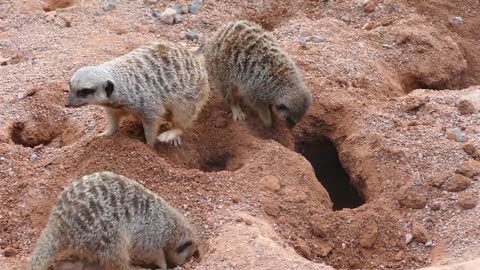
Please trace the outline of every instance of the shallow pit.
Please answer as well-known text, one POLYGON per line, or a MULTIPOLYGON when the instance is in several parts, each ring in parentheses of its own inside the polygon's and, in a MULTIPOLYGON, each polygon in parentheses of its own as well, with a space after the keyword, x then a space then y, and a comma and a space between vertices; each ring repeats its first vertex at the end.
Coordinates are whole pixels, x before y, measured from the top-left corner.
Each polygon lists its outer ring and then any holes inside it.
POLYGON ((295 147, 297 152, 303 155, 311 164, 314 169, 317 179, 328 192, 333 204, 333 210, 340 210, 344 208, 355 208, 360 206, 365 203, 364 197, 355 186, 352 185, 350 177, 343 167, 339 159, 336 147, 332 141, 327 136, 320 136, 312 138, 304 138, 296 141, 295 147))

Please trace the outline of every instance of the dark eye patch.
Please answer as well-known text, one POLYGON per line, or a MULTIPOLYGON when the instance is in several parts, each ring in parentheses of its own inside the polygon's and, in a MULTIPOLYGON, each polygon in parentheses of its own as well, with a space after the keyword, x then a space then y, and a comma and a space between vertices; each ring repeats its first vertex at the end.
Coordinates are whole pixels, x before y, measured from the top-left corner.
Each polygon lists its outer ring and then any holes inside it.
POLYGON ((189 240, 190 241, 187 241, 181 245, 176 248, 176 252, 179 253, 183 252, 186 249, 193 244, 193 242, 189 240))
POLYGON ((88 96, 89 95, 93 94, 95 91, 95 89, 85 88, 77 92, 77 96, 80 97, 84 98, 88 96))
POLYGON ((282 104, 277 106, 277 110, 284 111, 288 111, 288 107, 286 105, 282 104))

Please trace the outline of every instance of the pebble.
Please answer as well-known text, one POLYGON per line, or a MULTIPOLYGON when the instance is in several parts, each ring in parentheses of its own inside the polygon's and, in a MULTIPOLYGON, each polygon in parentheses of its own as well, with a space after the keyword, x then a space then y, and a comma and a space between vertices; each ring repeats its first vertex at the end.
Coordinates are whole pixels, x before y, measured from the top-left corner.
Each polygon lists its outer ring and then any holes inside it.
POLYGON ((309 259, 311 256, 311 251, 306 242, 302 239, 298 239, 296 245, 297 251, 298 249, 299 254, 305 258, 309 259))
POLYGON ((458 204, 462 209, 467 210, 475 208, 478 203, 478 201, 476 197, 472 194, 470 193, 466 193, 468 194, 463 194, 459 199, 458 204))
POLYGON ((429 247, 433 246, 433 241, 432 240, 428 240, 425 244, 425 247, 429 247))
POLYGON ((203 0, 193 0, 189 7, 189 12, 192 14, 198 14, 203 4, 203 0))
POLYGON ((362 230, 363 232, 361 236, 360 237, 359 243, 362 247, 366 248, 370 248, 373 246, 377 239, 379 234, 377 225, 373 222, 371 222, 362 230))
MULTIPOLYGON (((318 254, 322 257, 326 257, 333 249, 333 247, 329 244, 325 242, 323 242, 319 244, 317 250, 318 254)), ((342 248, 344 248, 346 247, 345 243, 342 243, 342 248)))
POLYGON ((340 19, 341 20, 346 23, 350 23, 351 20, 350 17, 346 16, 341 16, 340 19))
POLYGON ((307 46, 308 38, 304 37, 300 37, 299 36, 298 41, 302 47, 306 47, 307 46))
POLYGON ((428 232, 423 225, 417 222, 413 222, 412 225, 412 234, 415 240, 419 243, 425 244, 428 240, 429 236, 428 232))
POLYGON ((174 24, 175 17, 177 13, 176 14, 176 10, 171 8, 167 8, 165 11, 160 14, 160 18, 164 23, 169 24, 174 24))
POLYGON ((310 37, 309 36, 308 41, 315 43, 322 43, 327 42, 327 39, 323 37, 318 35, 315 35, 310 37))
POLYGON ((475 106, 471 101, 467 100, 461 100, 458 104, 457 108, 461 115, 466 115, 473 114, 477 111, 475 106))
POLYGON ((448 129, 446 133, 447 133, 447 138, 454 141, 459 142, 463 142, 464 140, 464 138, 460 128, 456 127, 452 129, 448 129))
POLYGON ((452 23, 456 25, 462 25, 464 22, 463 18, 459 16, 454 16, 452 19, 452 23))
POLYGON ((441 209, 441 205, 440 202, 433 202, 430 206, 430 207, 433 211, 437 211, 441 209))
POLYGON ((367 13, 371 13, 375 11, 377 5, 377 1, 375 0, 370 0, 366 2, 365 2, 363 6, 365 12, 367 13))
POLYGON ((409 233, 408 232, 405 236, 405 243, 407 244, 411 243, 413 239, 413 235, 409 233))
POLYGON ((174 18, 174 23, 177 24, 182 23, 182 16, 180 14, 176 14, 174 18))
POLYGON ((472 181, 468 178, 460 174, 455 174, 445 185, 445 190, 452 192, 459 192, 465 190, 470 186, 471 182, 472 181))
POLYGON ((111 11, 115 9, 116 7, 117 6, 113 3, 105 3, 102 8, 103 8, 104 11, 111 11))
POLYGON ((280 190, 281 188, 280 180, 275 176, 273 175, 266 175, 260 179, 259 184, 263 189, 275 192, 280 190))
POLYGON ((426 194, 420 191, 416 190, 416 188, 411 186, 406 185, 408 186, 404 186, 398 191, 397 195, 397 199, 399 203, 403 206, 408 207, 414 209, 423 209, 427 204, 426 194))
POLYGON ((462 147, 465 152, 470 155, 473 159, 478 160, 480 161, 480 153, 476 148, 474 145, 470 144, 466 144, 462 147))
POLYGON ((475 176, 480 175, 480 162, 475 160, 470 159, 470 160, 464 162, 455 172, 457 173, 473 179, 475 176))
POLYGON ((186 14, 189 12, 189 8, 188 5, 177 4, 175 7, 176 10, 178 14, 186 14))
POLYGON ((30 158, 31 161, 34 162, 38 160, 39 158, 39 156, 35 153, 33 153, 30 158))

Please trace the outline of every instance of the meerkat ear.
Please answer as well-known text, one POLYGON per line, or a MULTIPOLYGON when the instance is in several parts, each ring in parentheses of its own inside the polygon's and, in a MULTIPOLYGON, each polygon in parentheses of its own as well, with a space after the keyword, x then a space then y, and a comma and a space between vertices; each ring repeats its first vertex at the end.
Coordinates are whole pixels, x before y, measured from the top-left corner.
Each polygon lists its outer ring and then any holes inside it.
POLYGON ((107 82, 107 85, 105 89, 107 96, 108 97, 110 97, 114 90, 114 86, 113 81, 112 83, 109 79, 107 82))

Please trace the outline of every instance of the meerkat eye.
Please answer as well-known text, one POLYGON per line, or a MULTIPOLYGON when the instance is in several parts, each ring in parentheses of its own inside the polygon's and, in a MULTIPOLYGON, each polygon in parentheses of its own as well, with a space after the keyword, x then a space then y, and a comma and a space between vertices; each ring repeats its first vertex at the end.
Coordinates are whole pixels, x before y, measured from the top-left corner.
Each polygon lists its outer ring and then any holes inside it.
POLYGON ((282 111, 288 111, 288 107, 285 105, 283 104, 281 104, 277 106, 277 110, 282 111))
POLYGON ((93 94, 95 91, 95 89, 84 88, 77 92, 77 96, 83 98, 87 97, 89 95, 93 94))

